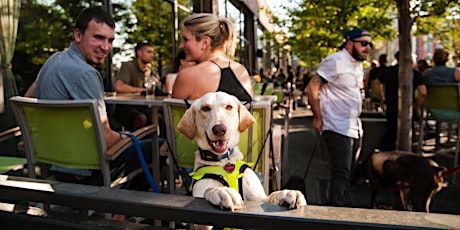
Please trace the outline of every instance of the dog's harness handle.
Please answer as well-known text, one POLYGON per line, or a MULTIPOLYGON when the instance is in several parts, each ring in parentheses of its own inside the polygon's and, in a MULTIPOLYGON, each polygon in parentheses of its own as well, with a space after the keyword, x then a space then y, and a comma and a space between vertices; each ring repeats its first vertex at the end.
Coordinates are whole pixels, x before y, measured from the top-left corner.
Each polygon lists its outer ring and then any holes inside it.
POLYGON ((231 173, 226 171, 223 166, 217 165, 213 165, 203 166, 199 168, 190 174, 192 178, 192 182, 190 186, 191 191, 195 183, 202 179, 214 179, 218 181, 224 185, 224 186, 232 188, 238 191, 243 198, 242 180, 245 170, 253 164, 243 161, 235 161, 235 170, 231 173))

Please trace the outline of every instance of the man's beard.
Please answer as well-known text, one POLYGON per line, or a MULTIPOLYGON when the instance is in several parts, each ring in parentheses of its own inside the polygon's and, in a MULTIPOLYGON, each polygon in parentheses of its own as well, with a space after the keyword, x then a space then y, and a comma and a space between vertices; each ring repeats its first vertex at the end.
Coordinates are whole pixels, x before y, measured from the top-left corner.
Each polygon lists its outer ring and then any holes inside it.
POLYGON ((356 60, 358 61, 362 61, 366 60, 366 57, 362 56, 355 47, 356 46, 352 46, 352 57, 356 60))

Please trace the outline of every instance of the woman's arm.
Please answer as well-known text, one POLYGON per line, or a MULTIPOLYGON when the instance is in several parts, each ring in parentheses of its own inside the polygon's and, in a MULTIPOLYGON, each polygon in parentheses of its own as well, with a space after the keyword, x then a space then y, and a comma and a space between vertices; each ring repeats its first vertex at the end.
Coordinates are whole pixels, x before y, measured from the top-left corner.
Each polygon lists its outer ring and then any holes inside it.
POLYGON ((187 81, 188 77, 187 75, 188 71, 182 71, 177 74, 176 80, 173 87, 172 88, 172 92, 171 97, 174 98, 184 99, 188 99, 190 95, 189 90, 190 90, 190 86, 187 81))
POLYGON ((164 89, 167 93, 171 95, 172 93, 173 88, 172 81, 173 74, 172 73, 168 73, 165 77, 165 89, 164 89))
POLYGON ((24 96, 24 97, 28 97, 33 98, 35 97, 34 93, 35 94, 36 81, 34 81, 30 87, 29 87, 24 96))

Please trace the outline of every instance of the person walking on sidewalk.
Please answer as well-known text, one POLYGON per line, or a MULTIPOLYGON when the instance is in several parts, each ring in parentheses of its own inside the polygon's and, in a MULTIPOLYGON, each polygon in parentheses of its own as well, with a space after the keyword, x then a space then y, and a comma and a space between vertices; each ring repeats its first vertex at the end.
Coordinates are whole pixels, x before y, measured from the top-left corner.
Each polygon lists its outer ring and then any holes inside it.
POLYGON ((330 182, 327 193, 327 204, 333 206, 344 206, 344 194, 347 187, 349 178, 356 165, 356 160, 359 154, 360 142, 363 133, 360 118, 362 103, 361 89, 363 88, 363 80, 364 72, 362 63, 367 57, 373 46, 370 33, 366 30, 357 28, 347 32, 344 37, 344 42, 341 47, 341 50, 325 58, 318 67, 317 74, 313 76, 306 89, 308 100, 313 113, 313 127, 320 132, 324 139, 330 156, 331 170, 331 175, 330 182))

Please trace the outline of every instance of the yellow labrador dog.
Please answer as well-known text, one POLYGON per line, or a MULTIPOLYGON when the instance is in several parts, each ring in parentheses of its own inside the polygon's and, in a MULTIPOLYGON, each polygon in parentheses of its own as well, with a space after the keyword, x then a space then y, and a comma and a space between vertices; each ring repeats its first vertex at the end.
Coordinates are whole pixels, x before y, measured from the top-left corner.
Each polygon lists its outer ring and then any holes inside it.
POLYGON ((244 201, 258 201, 282 204, 286 202, 292 208, 303 206, 307 204, 305 197, 299 190, 288 190, 276 191, 267 196, 257 175, 243 160, 243 155, 237 147, 240 134, 255 122, 254 118, 244 105, 234 96, 221 92, 211 92, 196 100, 186 112, 178 124, 178 129, 190 139, 195 138, 199 149, 196 153, 195 157, 192 193, 194 197, 204 198, 212 204, 229 210, 241 209, 244 201), (232 181, 232 177, 243 180, 239 182, 232 181), (226 181, 220 178, 231 178, 226 181))

